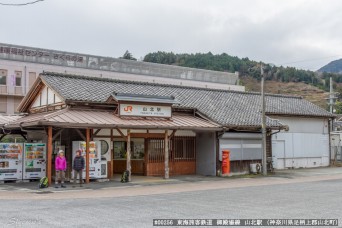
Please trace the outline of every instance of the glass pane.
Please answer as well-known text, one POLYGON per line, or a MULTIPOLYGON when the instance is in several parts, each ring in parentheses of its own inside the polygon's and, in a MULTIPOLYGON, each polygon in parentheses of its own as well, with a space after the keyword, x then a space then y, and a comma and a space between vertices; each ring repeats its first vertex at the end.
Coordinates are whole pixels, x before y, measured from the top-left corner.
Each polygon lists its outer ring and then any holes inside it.
POLYGON ((6 85, 6 76, 0 76, 0 85, 6 85))
POLYGON ((16 77, 16 86, 21 86, 21 77, 16 77))
POLYGON ((133 147, 131 147, 132 149, 132 159, 143 159, 144 157, 145 152, 144 143, 144 139, 142 138, 135 138, 131 140, 135 143, 133 143, 133 147))

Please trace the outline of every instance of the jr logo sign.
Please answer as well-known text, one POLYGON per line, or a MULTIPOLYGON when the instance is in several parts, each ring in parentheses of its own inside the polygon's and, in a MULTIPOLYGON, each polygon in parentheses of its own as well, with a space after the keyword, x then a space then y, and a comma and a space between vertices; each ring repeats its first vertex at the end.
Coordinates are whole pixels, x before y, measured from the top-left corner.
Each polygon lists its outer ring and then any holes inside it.
POLYGON ((124 111, 130 113, 133 111, 133 107, 131 106, 126 106, 125 108, 124 106, 124 111))

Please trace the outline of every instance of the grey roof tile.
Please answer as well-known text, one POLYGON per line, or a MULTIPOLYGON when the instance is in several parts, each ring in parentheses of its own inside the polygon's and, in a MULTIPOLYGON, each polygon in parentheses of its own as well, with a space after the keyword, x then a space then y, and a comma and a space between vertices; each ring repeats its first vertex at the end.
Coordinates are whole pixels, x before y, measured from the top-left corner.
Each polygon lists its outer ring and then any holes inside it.
MULTIPOLYGON (((261 121, 260 106, 260 93, 230 91, 200 88, 187 87, 171 85, 166 85, 147 83, 98 78, 62 74, 52 73, 43 73, 40 77, 51 87, 66 100, 96 102, 105 102, 110 95, 114 92, 119 93, 127 93, 148 95, 173 96, 180 102, 179 107, 190 108, 194 108, 212 120, 224 126, 260 126, 261 121)), ((333 117, 330 113, 323 109, 299 97, 293 96, 266 94, 266 113, 277 115, 289 115, 319 117, 333 117)), ((278 120, 267 118, 267 125, 271 127, 281 125, 278 120)))

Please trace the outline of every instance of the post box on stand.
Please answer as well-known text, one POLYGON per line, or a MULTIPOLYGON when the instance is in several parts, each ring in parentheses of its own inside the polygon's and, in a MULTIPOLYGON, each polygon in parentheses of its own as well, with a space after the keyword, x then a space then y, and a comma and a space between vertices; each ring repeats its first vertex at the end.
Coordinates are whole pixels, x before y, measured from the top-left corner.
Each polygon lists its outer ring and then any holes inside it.
POLYGON ((223 150, 222 153, 222 174, 229 174, 230 172, 230 151, 228 150, 223 150))

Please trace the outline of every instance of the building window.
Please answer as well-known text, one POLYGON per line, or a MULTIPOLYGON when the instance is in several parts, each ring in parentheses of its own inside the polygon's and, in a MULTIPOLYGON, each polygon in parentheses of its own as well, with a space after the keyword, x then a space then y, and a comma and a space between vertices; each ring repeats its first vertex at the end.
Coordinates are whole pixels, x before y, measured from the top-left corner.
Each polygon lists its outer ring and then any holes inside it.
MULTIPOLYGON (((127 142, 123 141, 115 141, 114 144, 114 159, 126 159, 127 157, 127 142)), ((143 147, 142 146, 142 150, 139 150, 140 148, 136 150, 134 141, 131 141, 131 159, 143 159, 144 155, 143 151, 143 147)), ((135 145, 138 146, 139 144, 135 145)), ((132 140, 134 140, 133 138, 132 140)), ((143 146, 143 144, 141 145, 143 146)))
POLYGON ((15 71, 15 86, 22 86, 21 81, 22 83, 22 72, 20 71, 15 71))
POLYGON ((173 149, 171 153, 171 159, 176 161, 179 160, 192 160, 196 158, 195 147, 195 137, 174 137, 173 143, 173 149))
POLYGON ((4 85, 8 84, 6 83, 7 79, 7 70, 1 69, 0 69, 0 85, 4 85))

